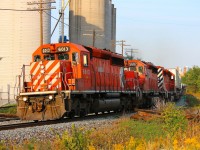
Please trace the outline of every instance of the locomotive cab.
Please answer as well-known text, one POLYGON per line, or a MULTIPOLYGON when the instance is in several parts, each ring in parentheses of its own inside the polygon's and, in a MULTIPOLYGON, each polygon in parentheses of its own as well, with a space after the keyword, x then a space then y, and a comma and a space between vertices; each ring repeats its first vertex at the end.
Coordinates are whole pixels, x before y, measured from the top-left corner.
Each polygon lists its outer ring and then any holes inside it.
POLYGON ((137 60, 127 60, 127 65, 128 63, 129 70, 133 70, 137 72, 139 77, 139 83, 140 89, 141 89, 145 92, 147 93, 156 91, 158 90, 157 85, 157 67, 152 64, 153 63, 148 63, 143 61, 137 60))

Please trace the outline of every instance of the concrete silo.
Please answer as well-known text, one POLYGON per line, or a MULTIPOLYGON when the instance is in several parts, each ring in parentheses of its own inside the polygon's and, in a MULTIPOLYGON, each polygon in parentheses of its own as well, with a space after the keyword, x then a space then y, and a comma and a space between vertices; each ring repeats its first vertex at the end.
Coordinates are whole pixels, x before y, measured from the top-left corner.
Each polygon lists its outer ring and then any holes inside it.
POLYGON ((112 1, 110 0, 74 0, 70 2, 69 23, 69 38, 71 42, 77 43, 85 45, 90 46, 94 45, 95 47, 102 48, 110 49, 114 51, 116 50, 112 48, 112 40, 116 38, 114 37, 113 39, 113 33, 112 27, 116 27, 116 25, 113 25, 113 16, 112 12, 113 8, 112 1))
MULTIPOLYGON (((8 87, 10 87, 10 99, 14 99, 14 89, 16 81, 16 76, 21 74, 21 68, 23 64, 29 64, 31 59, 32 52, 40 45, 40 18, 39 12, 33 11, 13 11, 16 10, 25 10, 32 7, 27 5, 27 0, 15 0, 9 1, 5 0, 1 0, 0 7, 2 9, 12 9, 7 11, 1 11, 0 28, 0 58, 2 58, 0 61, 0 104, 3 103, 3 99, 7 99, 8 97, 7 93, 3 93, 8 91, 8 87)), ((51 25, 51 17, 44 13, 44 19, 43 23, 44 27, 44 43, 50 43, 51 25)), ((47 12, 50 14, 50 11, 47 12)))

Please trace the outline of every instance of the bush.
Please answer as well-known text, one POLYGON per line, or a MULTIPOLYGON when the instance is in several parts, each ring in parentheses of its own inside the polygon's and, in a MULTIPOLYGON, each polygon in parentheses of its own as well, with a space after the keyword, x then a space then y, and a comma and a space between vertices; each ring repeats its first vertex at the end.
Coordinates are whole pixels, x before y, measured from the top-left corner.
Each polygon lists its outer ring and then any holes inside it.
POLYGON ((185 116, 183 111, 179 108, 176 107, 174 103, 167 103, 166 107, 164 109, 162 114, 162 118, 164 123, 163 127, 167 134, 173 137, 175 134, 176 136, 177 131, 185 131, 187 127, 188 123, 188 121, 185 116))
POLYGON ((69 132, 65 132, 62 136, 63 137, 58 137, 58 138, 55 143, 58 147, 56 148, 60 149, 75 150, 87 150, 89 146, 90 142, 89 141, 89 137, 88 139, 89 132, 85 131, 85 133, 82 128, 76 128, 73 124, 71 132, 71 134, 67 133, 69 132))
POLYGON ((192 107, 199 106, 200 104, 200 100, 196 97, 191 94, 187 94, 186 97, 186 99, 188 107, 192 107))

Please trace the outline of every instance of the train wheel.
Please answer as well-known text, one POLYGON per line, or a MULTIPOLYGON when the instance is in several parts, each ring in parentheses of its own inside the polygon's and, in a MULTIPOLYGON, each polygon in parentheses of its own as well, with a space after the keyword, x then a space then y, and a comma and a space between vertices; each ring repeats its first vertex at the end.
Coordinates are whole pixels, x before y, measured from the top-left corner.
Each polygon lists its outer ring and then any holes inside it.
POLYGON ((80 117, 85 117, 86 115, 86 111, 82 109, 80 112, 80 116, 79 114, 80 117))
POLYGON ((74 111, 70 111, 68 114, 68 117, 72 119, 73 117, 74 119, 75 113, 74 111))

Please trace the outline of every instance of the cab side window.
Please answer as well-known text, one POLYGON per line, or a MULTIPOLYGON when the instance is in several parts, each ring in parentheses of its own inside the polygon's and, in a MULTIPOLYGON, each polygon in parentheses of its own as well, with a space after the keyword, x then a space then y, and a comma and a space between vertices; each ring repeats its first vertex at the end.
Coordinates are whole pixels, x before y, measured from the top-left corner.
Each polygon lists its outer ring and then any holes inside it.
POLYGON ((138 67, 138 72, 143 73, 143 67, 141 66, 138 67))
POLYGON ((78 54, 79 53, 75 52, 73 53, 72 54, 72 61, 77 62, 78 62, 79 57, 78 59, 78 54))
POLYGON ((88 66, 88 55, 84 54, 83 57, 83 66, 88 66))

